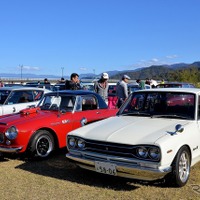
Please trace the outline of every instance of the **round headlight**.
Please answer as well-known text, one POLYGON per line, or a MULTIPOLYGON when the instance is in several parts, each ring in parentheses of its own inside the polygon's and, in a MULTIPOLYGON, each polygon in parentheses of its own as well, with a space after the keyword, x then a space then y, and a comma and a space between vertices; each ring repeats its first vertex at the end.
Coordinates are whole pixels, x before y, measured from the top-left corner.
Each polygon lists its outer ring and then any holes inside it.
POLYGON ((12 140, 16 138, 18 134, 18 131, 16 127, 15 126, 11 126, 13 127, 8 128, 6 132, 5 133, 6 137, 10 140, 12 140))
POLYGON ((78 142, 78 147, 82 149, 83 148, 85 147, 85 141, 81 139, 79 139, 78 142))
POLYGON ((158 148, 154 147, 149 149, 149 154, 152 159, 157 160, 160 158, 160 152, 158 148))
POLYGON ((75 138, 69 138, 68 143, 69 147, 71 148, 75 146, 75 138))
POLYGON ((148 152, 146 148, 144 147, 139 147, 137 150, 138 155, 143 158, 147 158, 148 152))

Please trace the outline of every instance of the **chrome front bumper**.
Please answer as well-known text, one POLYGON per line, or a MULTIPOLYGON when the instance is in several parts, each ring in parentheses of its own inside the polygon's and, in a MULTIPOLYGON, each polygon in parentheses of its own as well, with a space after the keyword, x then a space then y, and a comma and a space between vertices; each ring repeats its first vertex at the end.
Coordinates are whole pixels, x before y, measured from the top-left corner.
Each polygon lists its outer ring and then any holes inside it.
POLYGON ((171 167, 161 168, 159 168, 155 163, 147 164, 149 165, 146 164, 142 161, 135 161, 128 159, 116 157, 114 157, 106 155, 89 153, 81 152, 70 152, 66 154, 66 156, 70 161, 75 162, 75 164, 82 168, 87 169, 92 171, 96 171, 95 166, 95 161, 107 162, 108 163, 116 164, 117 176, 122 177, 136 179, 150 181, 157 180, 162 178, 171 171, 171 167))
POLYGON ((4 147, 0 146, 0 152, 5 153, 17 153, 24 147, 15 147, 17 148, 11 147, 4 147))

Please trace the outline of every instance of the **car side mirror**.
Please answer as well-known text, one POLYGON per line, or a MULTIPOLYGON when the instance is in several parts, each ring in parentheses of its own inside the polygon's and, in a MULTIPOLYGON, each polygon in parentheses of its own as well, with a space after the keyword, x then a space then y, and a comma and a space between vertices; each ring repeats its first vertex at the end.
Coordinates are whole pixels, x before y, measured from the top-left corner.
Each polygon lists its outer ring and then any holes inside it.
POLYGON ((183 126, 181 124, 177 124, 175 127, 175 132, 178 133, 176 132, 182 133, 184 130, 183 126))

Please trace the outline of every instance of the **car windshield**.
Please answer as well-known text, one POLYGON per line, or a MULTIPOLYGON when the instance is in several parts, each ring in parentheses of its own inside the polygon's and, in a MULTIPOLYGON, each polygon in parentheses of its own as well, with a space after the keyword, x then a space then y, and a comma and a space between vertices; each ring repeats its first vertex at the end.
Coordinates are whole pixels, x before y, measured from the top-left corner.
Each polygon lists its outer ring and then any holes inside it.
POLYGON ((118 113, 120 115, 128 115, 147 116, 156 117, 171 118, 190 119, 194 119, 195 107, 195 95, 190 93, 176 92, 136 92, 131 95, 125 104, 121 108, 118 113))
POLYGON ((51 95, 46 95, 40 102, 38 106, 43 110, 58 110, 73 111, 73 110, 75 103, 76 97, 74 96, 67 96, 51 95))
POLYGON ((0 90, 0 105, 4 104, 4 103, 9 95, 11 91, 9 90, 0 90))

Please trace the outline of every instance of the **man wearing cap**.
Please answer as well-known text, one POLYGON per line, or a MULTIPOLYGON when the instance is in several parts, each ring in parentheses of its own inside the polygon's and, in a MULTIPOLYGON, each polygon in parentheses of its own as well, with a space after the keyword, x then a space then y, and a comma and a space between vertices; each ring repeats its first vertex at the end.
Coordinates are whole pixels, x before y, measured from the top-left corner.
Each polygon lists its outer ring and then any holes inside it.
POLYGON ((123 75, 122 80, 117 83, 116 92, 116 94, 118 98, 118 104, 117 102, 118 109, 128 97, 128 90, 127 83, 129 82, 130 78, 128 75, 123 75))
POLYGON ((107 104, 108 102, 108 81, 109 77, 107 73, 103 72, 105 73, 102 73, 101 78, 95 83, 94 88, 95 92, 99 94, 104 100, 107 104))

